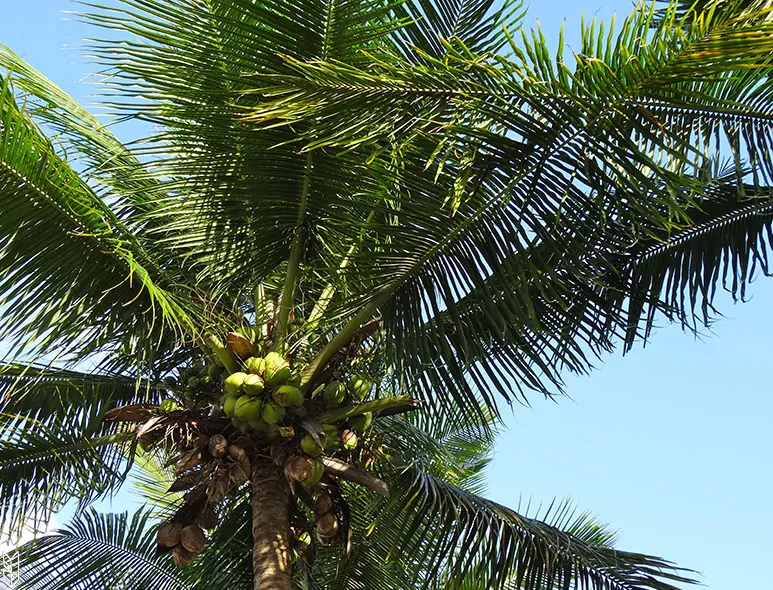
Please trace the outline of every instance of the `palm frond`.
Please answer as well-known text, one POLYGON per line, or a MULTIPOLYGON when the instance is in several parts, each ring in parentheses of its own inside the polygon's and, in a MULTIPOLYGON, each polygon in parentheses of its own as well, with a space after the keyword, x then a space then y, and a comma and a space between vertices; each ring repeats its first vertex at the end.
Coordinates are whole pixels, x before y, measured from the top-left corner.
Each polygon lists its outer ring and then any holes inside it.
POLYGON ((525 15, 524 3, 513 0, 508 0, 500 4, 491 0, 443 0, 439 1, 417 0, 411 0, 395 4, 394 11, 404 24, 393 33, 395 49, 409 60, 421 62, 421 53, 439 58, 447 54, 446 42, 458 40, 475 53, 497 53, 508 44, 507 30, 516 29, 525 15))
POLYGON ((747 287, 758 273, 769 275, 768 255, 773 221, 773 189, 754 184, 738 183, 735 172, 732 168, 717 172, 709 189, 689 211, 689 222, 665 231, 653 228, 652 232, 634 243, 626 250, 610 254, 617 270, 603 288, 596 290, 602 307, 614 310, 621 320, 618 328, 627 352, 638 339, 647 339, 660 316, 695 331, 702 325, 709 325, 718 312, 713 304, 720 286, 736 300, 745 298, 747 287))
POLYGON ((133 324, 138 328, 132 334, 147 338, 158 337, 164 329, 190 328, 186 313, 177 299, 166 290, 173 287, 172 282, 103 201, 90 188, 54 151, 50 143, 15 103, 8 79, 3 79, 0 94, 0 295, 4 309, 4 323, 0 337, 17 340, 17 353, 26 348, 27 355, 44 350, 49 353, 59 345, 67 348, 66 352, 81 353, 120 339, 133 324))
POLYGON ((500 588, 511 582, 514 587, 526 589, 563 588, 572 583, 591 588, 627 589, 631 588, 676 589, 675 583, 689 583, 688 573, 659 558, 622 551, 598 544, 599 537, 592 534, 594 525, 585 521, 564 523, 590 541, 535 519, 523 516, 512 510, 425 473, 417 466, 408 466, 391 486, 394 496, 388 505, 372 513, 377 520, 371 527, 373 542, 384 543, 382 550, 397 559, 394 548, 400 547, 400 555, 412 556, 412 561, 405 565, 426 588, 454 588, 462 586, 464 581, 474 581, 477 588, 500 588))
MULTIPOLYGON (((287 61, 293 74, 256 78, 262 96, 273 98, 253 108, 247 118, 261 130, 314 121, 308 147, 343 148, 349 154, 370 146, 396 180, 389 213, 384 199, 368 229, 389 238, 389 249, 364 251, 349 265, 363 285, 371 280, 370 310, 381 312, 394 345, 389 353, 397 375, 411 375, 435 410, 443 410, 432 391, 448 391, 457 407, 473 409, 477 392, 491 409, 497 407, 491 389, 509 398, 521 385, 543 392, 560 380, 538 341, 524 351, 520 340, 509 349, 494 350, 494 366, 476 372, 461 364, 463 353, 450 347, 445 334, 416 347, 421 324, 440 312, 452 317, 454 328, 477 332, 480 343, 504 321, 542 331, 535 293, 563 308, 570 306, 572 294, 565 286, 564 275, 584 277, 583 281, 603 280, 605 260, 587 261, 587 243, 599 243, 612 250, 636 240, 649 224, 670 227, 686 221, 691 201, 712 183, 705 166, 726 152, 739 162, 746 157, 757 184, 772 178, 767 147, 772 137, 767 60, 773 46, 773 30, 763 19, 736 20, 733 14, 716 12, 682 29, 673 18, 651 34, 652 6, 641 6, 614 36, 593 23, 584 29, 582 51, 572 72, 560 53, 556 62, 539 35, 512 46, 513 58, 473 54, 462 46, 449 45, 448 57, 413 66, 389 56, 375 56, 368 70, 339 63, 287 61), (496 283, 501 301, 482 310, 474 324, 457 313, 457 301, 474 290, 479 295, 496 283), (402 137, 399 167, 386 164, 396 154, 393 137, 402 137)), ((581 350, 558 360, 583 367, 581 350)), ((601 343, 609 339, 605 325, 595 324, 601 343)))
POLYGON ((166 396, 165 390, 154 384, 119 375, 83 373, 79 371, 40 365, 0 364, 0 412, 4 417, 0 422, 18 415, 41 422, 60 417, 63 413, 88 408, 86 412, 98 415, 114 406, 142 403, 157 404, 166 396))
POLYGON ((28 590, 92 590, 98 588, 124 588, 128 590, 155 588, 162 590, 182 590, 190 588, 188 581, 175 567, 168 555, 163 558, 154 557, 155 536, 152 532, 151 512, 139 510, 130 517, 128 513, 103 515, 92 510, 81 513, 65 528, 24 545, 16 553, 21 561, 19 587, 28 590))
POLYGON ((67 498, 76 497, 83 506, 116 489, 124 480, 131 463, 131 455, 126 452, 133 438, 133 433, 120 426, 103 422, 104 413, 118 403, 137 403, 158 401, 162 394, 157 390, 138 388, 138 383, 132 378, 91 375, 71 371, 9 365, 0 372, 0 502, 0 524, 18 532, 29 521, 45 521, 67 498))

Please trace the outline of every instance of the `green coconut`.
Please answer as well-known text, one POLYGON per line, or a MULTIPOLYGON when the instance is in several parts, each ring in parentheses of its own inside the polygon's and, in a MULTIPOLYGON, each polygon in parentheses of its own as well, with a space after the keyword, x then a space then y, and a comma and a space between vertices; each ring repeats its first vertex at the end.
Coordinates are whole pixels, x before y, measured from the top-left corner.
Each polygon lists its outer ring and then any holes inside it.
POLYGON ((264 421, 261 414, 261 416, 253 419, 249 420, 248 424, 251 429, 261 432, 265 432, 268 428, 269 425, 264 421))
POLYGON ((236 404, 238 398, 236 396, 226 395, 222 401, 223 405, 223 410, 227 417, 233 417, 236 404))
POLYGON ((181 408, 174 399, 164 399, 160 405, 160 409, 164 412, 170 412, 175 411, 181 409, 181 408))
POLYGON ((310 434, 307 434, 302 437, 300 442, 300 446, 303 452, 307 455, 315 458, 321 455, 323 449, 314 439, 310 434))
POLYGON ((224 383, 224 387, 226 392, 231 395, 238 395, 240 392, 243 383, 247 376, 247 374, 243 372, 235 372, 227 377, 224 383))
POLYGON ((324 474, 324 464, 320 461, 316 459, 312 461, 313 466, 313 470, 311 476, 301 483, 306 487, 312 487, 318 484, 324 474))
POLYGON ((279 427, 273 424, 268 424, 267 422, 265 430, 262 431, 262 435, 267 442, 273 443, 281 441, 281 435, 279 429, 279 427))
POLYGON ((243 395, 237 399, 234 410, 234 416, 239 419, 245 422, 248 422, 253 419, 260 417, 263 404, 262 400, 251 397, 247 395, 243 395))
POLYGON ((299 388, 301 384, 301 376, 300 372, 295 371, 291 371, 291 373, 287 380, 286 384, 294 387, 299 388))
POLYGON ((367 413, 351 418, 349 422, 352 430, 356 432, 361 434, 368 430, 372 424, 373 418, 372 412, 365 412, 367 413))
POLYGON ((264 367, 265 362, 263 358, 257 357, 251 357, 246 359, 243 364, 246 371, 252 374, 259 375, 263 373, 264 367))
POLYGON ((345 450, 352 451, 356 449, 358 443, 358 439, 357 435, 352 431, 347 429, 342 432, 341 437, 341 441, 345 450))
POLYGON ((249 426, 248 422, 247 422, 236 417, 233 417, 232 420, 233 427, 240 433, 244 433, 248 430, 249 426))
POLYGON ((342 383, 338 381, 332 381, 325 388, 323 396, 325 403, 329 409, 340 406, 344 401, 346 397, 346 386, 342 383))
POLYGON ((286 382, 291 375, 291 370, 289 365, 285 359, 279 354, 275 352, 270 352, 265 358, 264 378, 267 385, 272 386, 277 386, 286 382))
POLYGON ((248 395, 254 397, 260 396, 264 389, 264 383, 261 377, 255 374, 248 374, 244 380, 242 386, 243 391, 248 395))
POLYGON ((322 427, 325 433, 326 439, 326 448, 331 447, 337 446, 338 442, 338 435, 337 426, 333 424, 322 424, 322 427))
POLYGON ((289 385, 283 385, 272 393, 272 397, 275 403, 284 407, 299 407, 303 405, 304 398, 300 390, 296 387, 289 385))
POLYGON ((207 368, 207 374, 211 380, 215 380, 221 376, 224 370, 224 368, 214 363, 210 363, 207 368))
POLYGON ((201 379, 195 376, 193 376, 188 379, 187 385, 188 389, 194 390, 198 388, 201 384, 201 379))
POLYGON ((262 418, 266 423, 275 425, 281 422, 285 416, 285 408, 276 404, 271 402, 268 402, 264 404, 262 412, 262 418))
POLYGON ((347 389, 354 399, 361 401, 366 398, 373 386, 373 383, 367 379, 361 376, 355 375, 349 381, 347 385, 347 389))

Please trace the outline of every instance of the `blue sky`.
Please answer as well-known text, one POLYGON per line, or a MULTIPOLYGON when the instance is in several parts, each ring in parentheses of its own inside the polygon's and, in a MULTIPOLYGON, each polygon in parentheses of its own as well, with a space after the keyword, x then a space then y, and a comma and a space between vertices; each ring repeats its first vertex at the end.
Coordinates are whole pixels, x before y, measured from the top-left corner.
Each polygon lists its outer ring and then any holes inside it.
MULTIPOLYGON (((766 363, 771 362, 767 344, 773 331, 773 282, 761 277, 750 289, 751 302, 734 305, 728 296, 719 300, 724 316, 698 340, 673 325, 659 328, 646 348, 639 347, 624 358, 617 354, 605 359, 589 377, 567 377, 567 397, 556 404, 533 396, 531 408, 516 406, 501 440, 489 476, 490 497, 505 504, 516 505, 521 499, 547 503, 554 497, 572 496, 579 509, 591 511, 621 531, 619 548, 660 555, 702 573, 702 582, 712 589, 763 588, 768 575, 770 532, 773 528, 773 512, 768 505, 773 487, 770 460, 773 436, 769 423, 773 409, 766 363)), ((0 25, 0 39, 80 100, 88 101, 89 88, 83 81, 90 68, 69 45, 94 32, 60 13, 75 6, 67 0, 5 0, 0 25)), ((629 11, 632 1, 534 2, 528 22, 540 19, 547 37, 554 38, 562 19, 566 17, 568 45, 577 39, 581 12, 602 17, 629 11)), ((124 502, 116 501, 114 509, 125 510, 124 502)))

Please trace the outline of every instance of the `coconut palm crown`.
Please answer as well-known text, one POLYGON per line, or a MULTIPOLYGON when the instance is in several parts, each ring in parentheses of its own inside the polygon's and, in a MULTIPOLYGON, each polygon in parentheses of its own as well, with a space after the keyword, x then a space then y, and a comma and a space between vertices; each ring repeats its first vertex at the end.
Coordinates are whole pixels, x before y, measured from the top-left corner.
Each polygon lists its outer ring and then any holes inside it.
POLYGON ((141 122, 146 136, 129 144, 6 47, 0 50, 0 268, 1 336, 11 349, 0 374, 0 524, 17 531, 74 497, 82 509, 71 528, 20 549, 26 588, 250 588, 540 588, 671 589, 691 576, 662 559, 614 549, 611 536, 585 517, 574 522, 563 510, 550 523, 520 514, 481 497, 481 474, 503 407, 534 393, 560 393, 562 373, 588 371, 594 359, 619 343, 627 350, 663 316, 692 329, 711 320, 717 285, 740 297, 757 269, 766 273, 773 207, 771 176, 773 28, 765 12, 731 0, 685 12, 683 3, 643 3, 615 30, 596 22, 583 25, 580 48, 550 48, 539 31, 525 29, 521 4, 488 0, 117 0, 83 17, 110 33, 92 43, 102 107, 117 129, 126 120, 141 122), (135 466, 145 473, 143 492, 156 506, 132 517, 87 512, 88 504, 117 490, 135 466))

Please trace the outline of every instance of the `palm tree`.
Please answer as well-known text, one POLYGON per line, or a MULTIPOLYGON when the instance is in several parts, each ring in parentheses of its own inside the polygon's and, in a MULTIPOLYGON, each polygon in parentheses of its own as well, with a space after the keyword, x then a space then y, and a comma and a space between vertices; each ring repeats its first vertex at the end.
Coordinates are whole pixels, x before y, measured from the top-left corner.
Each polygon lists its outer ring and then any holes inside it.
POLYGON ((615 34, 596 22, 583 27, 582 47, 571 56, 560 41, 555 58, 540 34, 523 30, 521 6, 490 1, 198 0, 121 0, 83 17, 111 32, 92 46, 104 106, 116 125, 128 119, 145 123, 146 136, 125 146, 106 126, 4 46, 0 54, 5 71, 0 98, 0 287, 4 317, 0 334, 11 350, 0 376, 0 523, 14 530, 45 517, 70 497, 84 509, 70 530, 21 549, 29 588, 114 586, 222 588, 225 584, 274 590, 302 587, 383 588, 671 588, 688 576, 662 559, 615 550, 607 533, 588 520, 543 522, 487 501, 478 493, 482 466, 504 402, 560 391, 563 371, 588 371, 594 358, 621 342, 627 349, 663 316, 691 327, 710 320, 719 282, 740 296, 757 268, 766 272, 771 223, 771 25, 739 1, 682 21, 678 1, 659 14, 654 5, 640 5, 615 34), (144 490, 160 508, 129 518, 86 513, 89 503, 115 491, 139 462, 148 473, 144 490))

